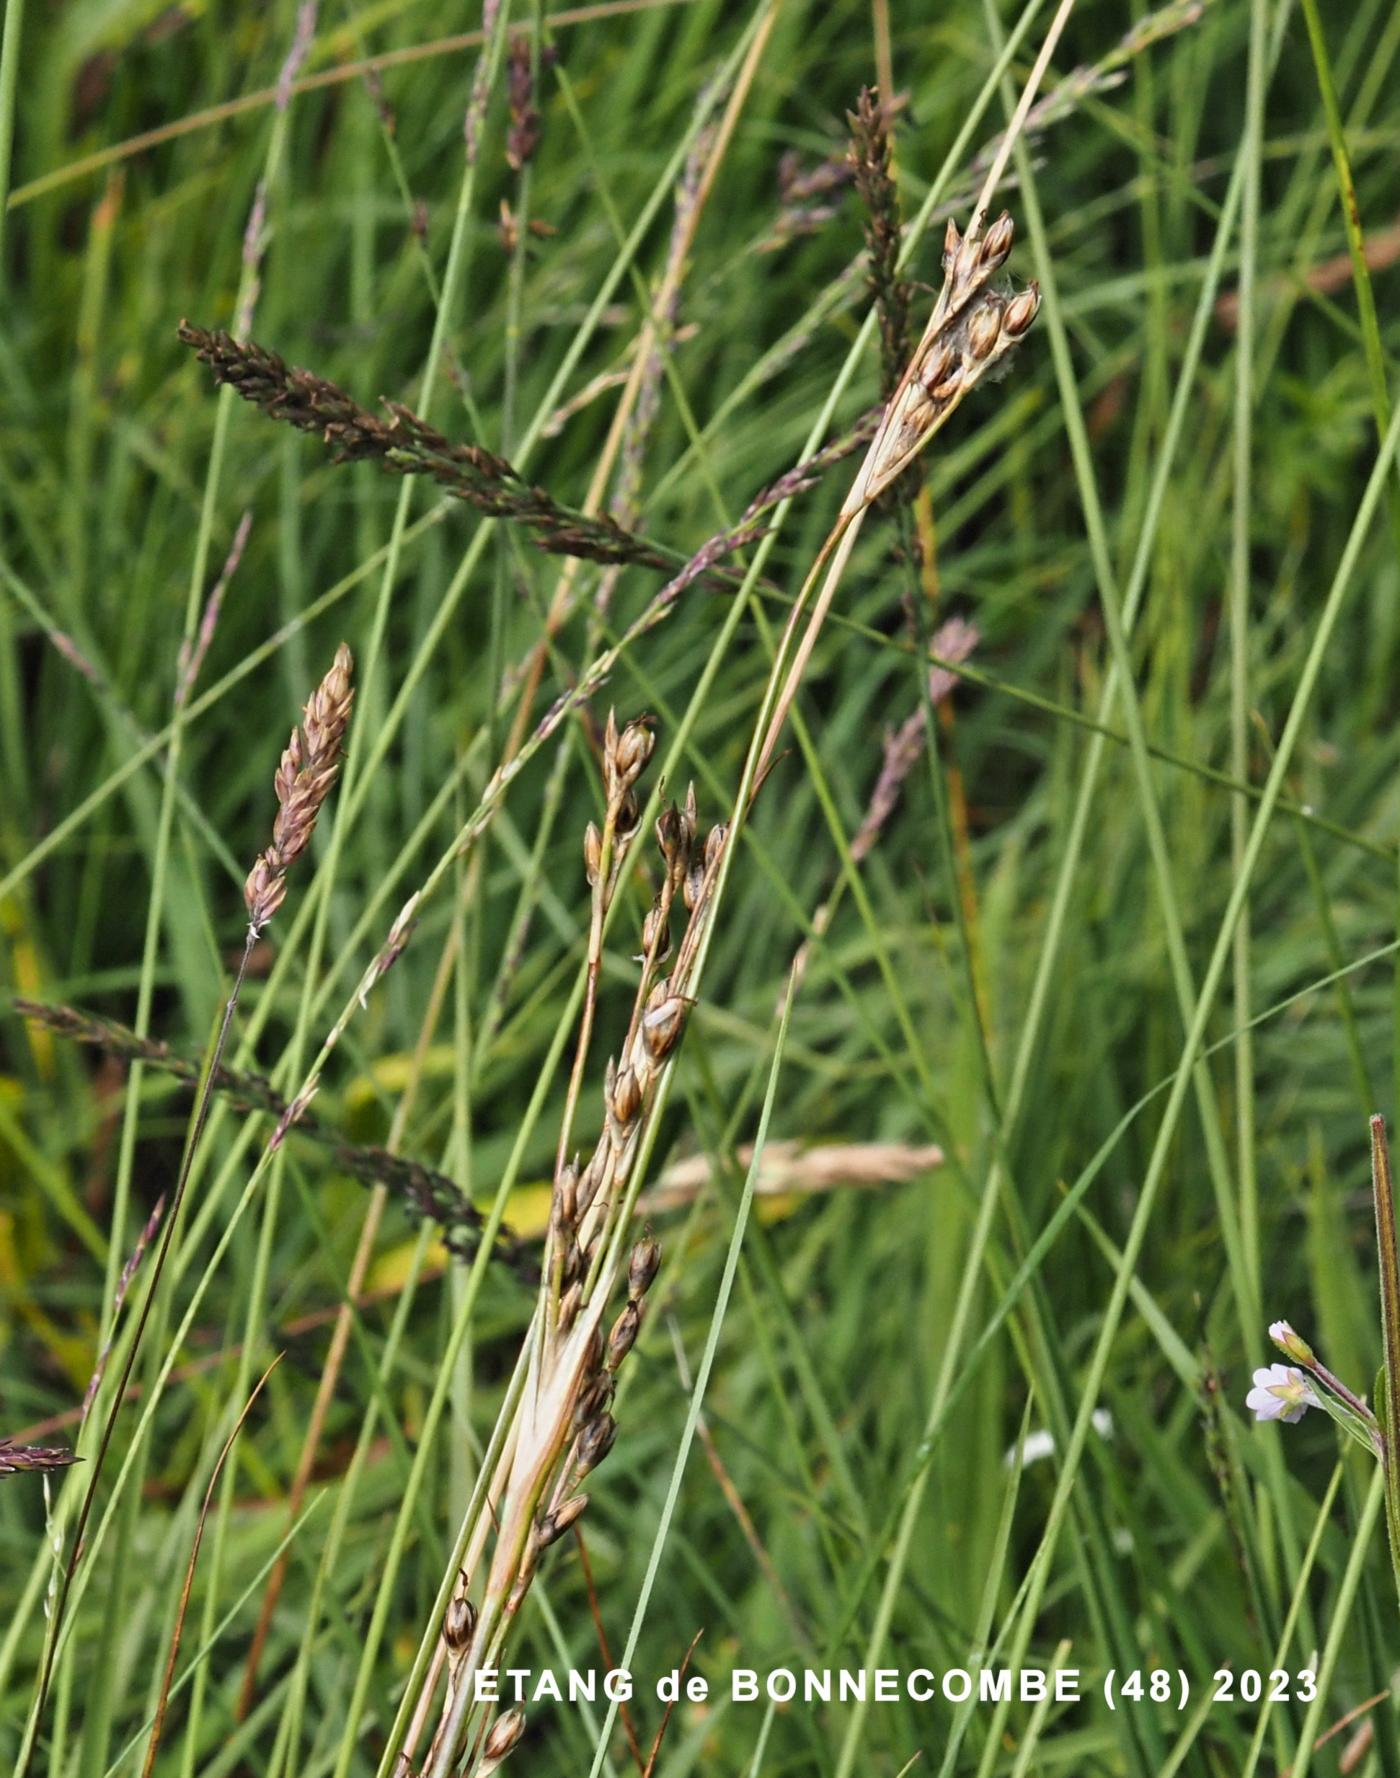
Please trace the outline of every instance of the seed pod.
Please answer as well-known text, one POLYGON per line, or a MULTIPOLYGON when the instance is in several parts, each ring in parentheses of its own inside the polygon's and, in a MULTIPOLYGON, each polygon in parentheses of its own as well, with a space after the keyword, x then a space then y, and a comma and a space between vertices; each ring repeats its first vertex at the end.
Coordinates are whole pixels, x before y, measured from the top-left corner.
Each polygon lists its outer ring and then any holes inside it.
POLYGON ((580 1436, 577 1463, 578 1472, 581 1476, 589 1473, 603 1461, 612 1447, 617 1433, 617 1425, 610 1413, 604 1412, 588 1423, 580 1436))
POLYGON ((980 256, 980 243, 965 236, 960 244, 953 272, 953 279, 956 286, 963 286, 970 282, 978 268, 980 256))
POLYGON ((954 361, 954 352, 951 343, 945 341, 927 356, 918 373, 918 381, 926 390, 943 380, 954 361))
POLYGON ((625 840, 629 838, 637 827, 640 817, 640 810, 637 798, 632 790, 628 789, 620 800, 615 817, 615 830, 619 838, 625 840))
POLYGON ((623 731, 613 751, 613 759, 619 783, 625 786, 631 786, 647 764, 655 745, 655 736, 644 720, 631 722, 623 731))
POLYGON ((520 1741, 525 1725, 524 1711, 516 1707, 506 1712, 498 1718, 487 1737, 483 1750, 483 1759, 499 1761, 504 1759, 520 1741))
POLYGON ((566 1163, 556 1173, 554 1192, 555 1211, 562 1227, 572 1227, 576 1221, 578 1213, 579 1171, 576 1163, 566 1163))
POLYGON ((662 1255, 660 1244, 648 1235, 635 1245, 629 1258, 628 1287, 631 1298, 639 1300, 645 1296, 658 1271, 662 1255))
POLYGON ((987 358, 995 347, 1001 330, 1000 306, 995 301, 987 301, 977 308, 967 323, 967 346, 972 357, 979 360, 987 358))
POLYGON ((673 802, 657 819, 656 828, 658 844, 671 876, 685 869, 693 836, 693 826, 673 802))
POLYGON ((606 1366, 615 1373, 634 1345, 640 1328, 641 1312, 639 1304, 634 1301, 629 1301, 617 1318, 609 1336, 606 1366))
POLYGON ((699 904, 703 894, 705 878, 704 867, 695 864, 687 874, 683 890, 683 898, 686 909, 693 912, 699 904))
POLYGON ((707 836, 705 847, 705 864, 707 869, 712 867, 726 844, 728 832, 728 824, 723 822, 714 824, 707 836))
POLYGON ((585 830, 583 845, 586 878, 589 886, 597 885, 601 872, 601 853, 602 845, 601 834, 596 824, 590 821, 585 830))
POLYGON ((582 1269, 582 1259, 578 1241, 571 1234, 563 1244, 560 1275, 564 1284, 570 1284, 579 1277, 582 1269))
POLYGON ((617 1075, 611 1090, 609 1102, 613 1117, 624 1130, 633 1123, 641 1107, 642 1094, 635 1072, 629 1067, 621 1070, 617 1075))
POLYGON ((955 367, 947 378, 931 391, 934 401, 945 402, 951 399, 959 390, 963 381, 961 367, 955 367))
POLYGON ((653 958, 658 961, 664 960, 670 953, 670 936, 668 910, 658 901, 649 911, 644 921, 642 936, 644 958, 653 958))
POLYGON ((946 227, 942 261, 946 271, 951 271, 961 240, 955 220, 949 217, 946 227))
POLYGON ((641 1024, 641 1033, 648 1053, 654 1061, 661 1061, 673 1048, 681 1033, 687 1012, 687 1002, 679 996, 672 996, 658 1007, 644 1012, 641 1024))
POLYGON ((558 1311, 558 1327, 561 1332, 567 1332, 572 1325, 582 1299, 583 1282, 579 1278, 561 1295, 558 1311))
POLYGON ((596 1155, 585 1167, 578 1177, 576 1195, 576 1215, 581 1218, 595 1199, 602 1175, 596 1163, 596 1155))
POLYGON ((987 232, 981 247, 981 261, 984 267, 995 269, 1008 257, 1014 238, 1014 225, 1008 212, 1003 211, 987 232))
POLYGON ((1003 326, 1009 338, 1018 338, 1028 330, 1035 318, 1040 305, 1041 295, 1038 284, 1032 281, 1027 288, 1011 300, 1006 307, 1003 318, 1003 326))
POLYGON ((566 1533, 582 1515, 588 1504, 588 1495, 575 1495, 541 1520, 536 1533, 537 1542, 541 1550, 548 1547, 566 1533))
POLYGON ((900 417, 907 434, 921 434, 934 418, 935 407, 929 395, 916 381, 907 388, 901 407, 900 417))
POLYGON ((601 1373, 593 1379, 579 1397, 571 1416, 571 1430, 576 1433, 596 1418, 610 1405, 614 1390, 613 1377, 607 1373, 601 1373))
POLYGON ((582 1362, 582 1374, 592 1374, 599 1371, 603 1352, 603 1339, 601 1329, 595 1321, 582 1362))
POLYGON ((664 1003, 671 996, 670 977, 665 977, 658 980, 649 992, 646 1003, 646 1011, 652 1011, 664 1003))
POLYGON ((477 1619, 477 1609, 465 1595, 453 1596, 446 1610, 443 1628, 443 1637, 449 1649, 456 1654, 464 1652, 471 1640, 475 1630, 477 1619))

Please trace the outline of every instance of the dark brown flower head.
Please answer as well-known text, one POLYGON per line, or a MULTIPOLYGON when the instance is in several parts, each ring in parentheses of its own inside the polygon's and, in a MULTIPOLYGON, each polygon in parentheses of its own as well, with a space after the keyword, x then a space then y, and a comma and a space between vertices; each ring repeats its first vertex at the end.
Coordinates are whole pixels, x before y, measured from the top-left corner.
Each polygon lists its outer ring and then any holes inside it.
POLYGON ((302 726, 293 732, 273 779, 278 805, 271 846, 259 856, 244 886, 251 929, 259 932, 275 914, 285 895, 285 874, 309 842, 321 808, 338 773, 343 742, 355 696, 351 682, 353 662, 349 648, 341 642, 330 669, 306 705, 302 726))
POLYGON ((71 1452, 60 1448, 19 1445, 7 1440, 0 1440, 0 1477, 27 1471, 52 1471, 69 1466, 80 1460, 71 1452))

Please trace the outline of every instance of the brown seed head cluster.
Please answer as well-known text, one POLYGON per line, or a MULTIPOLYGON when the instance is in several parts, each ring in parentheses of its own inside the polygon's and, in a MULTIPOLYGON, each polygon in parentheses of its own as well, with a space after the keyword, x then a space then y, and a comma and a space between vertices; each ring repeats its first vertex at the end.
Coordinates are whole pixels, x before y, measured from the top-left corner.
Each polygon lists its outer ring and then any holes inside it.
POLYGON ((244 886, 251 931, 259 933, 276 912, 284 897, 287 870, 308 844, 319 813, 338 772, 342 745, 355 695, 350 681, 354 663, 348 646, 340 644, 332 666, 307 703, 301 727, 293 731, 274 778, 278 812, 274 823, 272 844, 258 858, 244 886))
MULTIPOLYGON (((426 1768, 458 1750, 474 1710, 468 1680, 482 1666, 500 1666, 505 1643, 533 1581, 539 1557, 578 1523, 589 1505, 582 1485, 607 1457, 619 1434, 614 1409, 617 1374, 636 1344, 662 1254, 651 1235, 635 1238, 629 1230, 640 1185, 637 1166, 649 1115, 690 1013, 693 980, 728 836, 722 824, 701 834, 693 787, 682 805, 664 807, 654 829, 663 865, 642 930, 641 972, 626 1038, 604 1069, 600 1137, 586 1162, 561 1157, 557 1163, 536 1326, 516 1426, 474 1544, 468 1544, 468 1568, 478 1563, 494 1538, 477 1606, 470 1607, 462 1578, 442 1624, 441 1650, 448 1677, 447 1697, 426 1768), (673 946, 672 922, 683 928, 673 946)), ((592 902, 589 958, 590 996, 598 978, 605 918, 631 865, 640 821, 637 784, 654 751, 655 734, 646 718, 621 726, 609 715, 602 742, 603 818, 585 836, 584 855, 592 902)), ((512 1711, 498 1718, 484 1740, 484 1762, 471 1770, 492 1770, 519 1740, 524 1718, 512 1711)), ((591 1024, 591 999, 585 1011, 576 1079, 581 1069, 591 1024)))
POLYGON ((892 484, 975 384, 1012 350, 1032 325, 1040 305, 1040 289, 1034 281, 1016 295, 995 291, 989 285, 1007 262, 1014 239, 1014 223, 1005 211, 980 235, 974 227, 963 237, 952 220, 948 222, 943 257, 944 283, 928 326, 908 372, 895 395, 874 446, 870 473, 860 486, 860 502, 871 500, 892 484))
POLYGON ((0 1477, 27 1471, 51 1471, 72 1465, 78 1460, 71 1451, 58 1448, 21 1445, 0 1438, 0 1477))

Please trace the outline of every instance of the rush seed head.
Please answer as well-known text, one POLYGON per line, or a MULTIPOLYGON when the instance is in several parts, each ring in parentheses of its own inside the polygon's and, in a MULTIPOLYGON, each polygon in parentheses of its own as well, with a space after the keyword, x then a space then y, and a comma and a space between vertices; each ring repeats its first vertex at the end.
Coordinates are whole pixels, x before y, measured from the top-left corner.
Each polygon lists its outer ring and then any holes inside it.
POLYGON ((1002 320, 1006 334, 1013 339, 1021 337, 1029 328, 1037 315, 1041 300, 1039 284, 1033 281, 1007 304, 1002 320))
POLYGON ((661 1261, 662 1251, 659 1243, 648 1235, 634 1246, 629 1260, 628 1287, 631 1298, 638 1299, 644 1297, 655 1277, 661 1261))
POLYGON ((1001 330, 1001 306, 994 301, 985 301, 974 312, 967 323, 967 346, 972 357, 979 360, 987 358, 996 346, 1001 330))

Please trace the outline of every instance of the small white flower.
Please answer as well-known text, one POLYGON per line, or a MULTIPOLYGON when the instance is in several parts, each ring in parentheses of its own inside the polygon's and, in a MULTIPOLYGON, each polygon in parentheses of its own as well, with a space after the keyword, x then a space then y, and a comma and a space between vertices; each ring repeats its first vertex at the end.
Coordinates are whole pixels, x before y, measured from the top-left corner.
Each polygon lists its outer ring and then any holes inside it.
POLYGON ((1295 1368, 1276 1363, 1253 1372, 1254 1385, 1246 1399, 1246 1404, 1260 1421, 1279 1419, 1287 1423, 1296 1423, 1310 1406, 1319 1406, 1317 1397, 1302 1373, 1295 1368))

